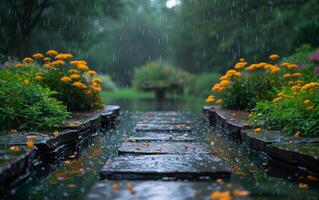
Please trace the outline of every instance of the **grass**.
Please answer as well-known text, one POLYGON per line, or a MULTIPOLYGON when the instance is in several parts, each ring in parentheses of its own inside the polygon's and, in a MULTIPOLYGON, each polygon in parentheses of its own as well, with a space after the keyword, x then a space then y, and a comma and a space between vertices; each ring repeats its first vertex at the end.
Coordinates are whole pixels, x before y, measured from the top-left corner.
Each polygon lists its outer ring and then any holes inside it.
POLYGON ((154 98, 154 93, 150 92, 147 92, 139 91, 133 88, 123 87, 125 88, 120 88, 115 91, 103 91, 101 94, 102 98, 105 99, 136 99, 147 98, 151 99, 154 98))

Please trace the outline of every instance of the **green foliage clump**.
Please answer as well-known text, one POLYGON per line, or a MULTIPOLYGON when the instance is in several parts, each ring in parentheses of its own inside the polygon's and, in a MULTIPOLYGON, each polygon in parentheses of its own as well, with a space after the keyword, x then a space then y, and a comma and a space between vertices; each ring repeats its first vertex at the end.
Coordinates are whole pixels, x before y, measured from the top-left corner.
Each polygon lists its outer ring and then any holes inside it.
MULTIPOLYGON (((54 93, 49 88, 44 88, 38 84, 31 82, 26 79, 25 80, 20 77, 21 80, 10 77, 6 79, 2 76, 0 76, 0 126, 2 130, 16 129, 19 130, 52 130, 63 126, 64 121, 69 117, 66 107, 59 101, 51 97, 54 93)), ((1 75, 5 72, 0 71, 1 75)))
POLYGON ((234 109, 249 110, 253 109, 256 105, 258 101, 264 100, 268 100, 273 99, 276 94, 276 88, 271 82, 270 76, 266 76, 262 73, 254 73, 249 76, 245 76, 245 78, 237 78, 233 79, 232 83, 222 92, 221 92, 219 97, 223 100, 223 107, 234 109))
POLYGON ((207 90, 207 87, 214 84, 219 81, 220 74, 216 73, 202 73, 198 75, 194 75, 192 79, 187 86, 187 93, 190 95, 198 97, 205 97, 209 95, 211 91, 207 90))
POLYGON ((183 71, 179 71, 175 68, 161 62, 157 63, 153 62, 155 63, 149 63, 139 68, 135 69, 133 84, 136 88, 140 89, 145 90, 153 88, 163 88, 168 89, 181 88, 185 87, 183 86, 190 81, 191 77, 187 72, 183 71))
POLYGON ((287 133, 291 135, 295 135, 314 136, 319 136, 319 83, 313 83, 307 84, 301 87, 299 86, 293 86, 290 88, 284 88, 282 92, 277 95, 279 96, 272 101, 262 101, 258 103, 250 119, 248 120, 251 125, 255 127, 263 127, 269 129, 279 130, 283 130, 287 133), (306 87, 312 85, 312 87, 304 88, 306 87))
POLYGON ((115 83, 112 79, 111 76, 107 75, 99 75, 98 78, 102 80, 102 84, 101 85, 104 91, 113 91, 117 89, 117 87, 115 83))

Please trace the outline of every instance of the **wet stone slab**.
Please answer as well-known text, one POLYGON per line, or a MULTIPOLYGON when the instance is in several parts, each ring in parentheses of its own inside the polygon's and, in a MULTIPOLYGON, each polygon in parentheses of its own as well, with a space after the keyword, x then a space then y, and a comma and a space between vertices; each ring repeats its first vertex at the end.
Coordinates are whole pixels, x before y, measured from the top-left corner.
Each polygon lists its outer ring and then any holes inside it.
POLYGON ((13 186, 19 182, 23 180, 28 176, 30 172, 31 162, 34 158, 36 153, 35 152, 35 151, 25 147, 11 146, 5 146, 7 147, 2 146, 0 149, 0 188, 4 187, 8 188, 13 186))
POLYGON ((127 156, 120 156, 114 159, 113 162, 107 162, 100 172, 101 178, 116 180, 122 179, 129 180, 154 180, 166 178, 173 179, 188 179, 186 180, 203 179, 229 178, 231 172, 229 167, 227 167, 223 161, 217 157, 207 154, 185 154, 183 155, 161 155, 127 156))
POLYGON ((172 132, 170 131, 183 132, 189 132, 191 131, 191 127, 186 124, 137 124, 135 128, 136 131, 165 131, 172 132))
POLYGON ((264 130, 260 133, 255 133, 254 130, 248 129, 243 129, 241 132, 243 141, 251 148, 258 150, 265 151, 266 151, 266 149, 267 145, 271 144, 282 143, 287 143, 292 140, 293 140, 293 137, 287 136, 283 134, 279 131, 268 130, 264 130))
POLYGON ((266 152, 270 157, 285 161, 292 164, 298 164, 306 167, 318 173, 319 173, 319 143, 301 143, 297 144, 273 144, 268 146, 266 152))
POLYGON ((48 134, 36 133, 21 133, 13 134, 7 133, 9 134, 4 134, 4 135, 0 137, 0 146, 6 146, 21 145, 25 145, 28 141, 32 140, 35 145, 38 145, 45 144, 50 138, 48 134))
POLYGON ((198 142, 127 142, 122 144, 120 148, 119 147, 118 152, 120 155, 129 154, 133 155, 142 154, 191 154, 198 153, 209 154, 213 151, 210 146, 204 143, 198 142))
MULTIPOLYGON (((158 199, 171 199, 178 200, 191 199, 206 200, 210 200, 210 194, 215 191, 230 191, 232 194, 234 190, 244 190, 243 188, 235 184, 230 183, 228 184, 220 184, 209 182, 189 182, 179 181, 175 182, 153 181, 132 181, 128 182, 124 181, 100 181, 94 185, 89 193, 86 197, 86 199, 91 200, 113 199, 116 200, 126 200, 130 199, 134 200, 137 199, 141 200, 158 199), (128 183, 132 185, 134 189, 128 190, 127 188, 128 183)), ((239 198, 233 197, 232 200, 243 199, 241 200, 249 199, 249 197, 243 197, 239 198)))
POLYGON ((172 141, 188 142, 196 140, 187 133, 165 133, 149 132, 145 133, 141 132, 140 133, 134 134, 132 137, 128 138, 127 142, 136 142, 159 141, 172 141))
POLYGON ((153 118, 149 119, 145 119, 142 121, 138 122, 138 124, 169 124, 167 125, 172 124, 184 124, 188 125, 191 124, 191 121, 186 120, 178 118, 153 118))

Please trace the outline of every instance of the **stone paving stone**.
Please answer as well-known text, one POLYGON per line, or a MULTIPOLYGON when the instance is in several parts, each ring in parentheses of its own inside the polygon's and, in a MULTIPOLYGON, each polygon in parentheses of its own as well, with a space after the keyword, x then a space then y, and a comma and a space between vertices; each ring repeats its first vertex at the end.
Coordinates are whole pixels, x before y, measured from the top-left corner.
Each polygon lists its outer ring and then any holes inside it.
POLYGON ((257 150, 266 151, 266 146, 270 144, 277 143, 288 143, 291 139, 292 141, 293 137, 287 136, 280 133, 280 131, 264 130, 260 133, 255 133, 254 130, 248 129, 243 129, 241 132, 243 141, 250 147, 257 150))
POLYGON ((299 143, 295 144, 272 144, 268 146, 266 152, 270 157, 285 161, 292 164, 300 164, 309 168, 314 171, 319 172, 319 143, 299 143))
POLYGON ((185 132, 189 132, 191 131, 191 127, 185 124, 137 124, 135 128, 136 131, 168 131, 185 132))
POLYGON ((123 155, 126 154, 132 154, 136 155, 143 154, 190 154, 199 153, 208 154, 212 152, 213 151, 210 146, 204 143, 198 142, 126 142, 128 143, 123 143, 119 149, 118 150, 119 154, 123 155))
POLYGON ((171 155, 165 155, 127 156, 120 156, 116 158, 111 162, 107 162, 100 172, 102 178, 118 180, 116 179, 135 180, 155 180, 164 178, 181 179, 186 179, 190 180, 197 179, 225 178, 229 178, 231 171, 222 160, 215 156, 208 154, 191 154, 171 155))
POLYGON ((138 142, 143 141, 141 142, 150 141, 180 141, 182 142, 192 141, 196 140, 187 133, 182 133, 184 134, 178 133, 165 133, 151 132, 143 133, 145 132, 140 132, 136 134, 135 134, 129 138, 128 138, 127 142, 138 142))
POLYGON ((149 119, 144 119, 144 120, 137 123, 138 124, 188 124, 186 125, 191 124, 191 121, 186 120, 178 118, 153 118, 149 119))
POLYGON ((36 153, 35 150, 32 150, 28 148, 20 146, 20 147, 14 146, 2 146, 0 149, 0 188, 4 187, 8 188, 13 186, 26 179, 30 174, 31 162, 35 157, 36 153))
MULTIPOLYGON (((191 199, 206 200, 210 200, 210 196, 211 192, 216 191, 228 191, 232 192, 237 189, 238 190, 244 190, 243 187, 239 186, 235 184, 219 184, 212 182, 192 182, 178 181, 174 182, 156 181, 129 181, 131 182, 123 181, 107 181, 103 180, 96 183, 92 188, 86 197, 86 199, 91 200, 111 199, 118 200, 138 200, 153 200, 157 199, 168 200, 180 200, 191 199), (134 189, 128 190, 127 188, 128 183, 132 185, 134 189)), ((249 197, 233 197, 232 200, 242 199, 241 200, 249 199, 249 197)))
POLYGON ((4 134, 4 135, 0 137, 0 146, 8 146, 21 145, 25 145, 27 141, 32 140, 35 145, 45 144, 50 138, 48 134, 36 133, 18 133, 16 134, 10 133, 6 134, 4 134))

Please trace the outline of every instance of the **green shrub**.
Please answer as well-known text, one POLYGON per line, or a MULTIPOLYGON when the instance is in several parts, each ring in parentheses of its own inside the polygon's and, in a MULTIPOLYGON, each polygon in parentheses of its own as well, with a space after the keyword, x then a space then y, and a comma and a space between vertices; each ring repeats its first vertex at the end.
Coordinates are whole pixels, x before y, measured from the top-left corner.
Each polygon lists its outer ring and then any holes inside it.
POLYGON ((67 107, 69 111, 86 111, 100 109, 102 105, 100 94, 102 90, 101 86, 102 80, 96 78, 96 72, 92 70, 87 66, 87 62, 83 60, 72 60, 74 55, 67 53, 59 53, 54 50, 50 50, 45 54, 37 53, 28 58, 23 59, 23 63, 16 63, 16 73, 30 76, 29 80, 38 83, 44 87, 48 87, 53 91, 57 91, 53 96, 64 103, 67 107), (36 73, 28 73, 36 71, 36 73))
POLYGON ((133 82, 133 86, 137 88, 142 90, 152 88, 163 88, 169 90, 177 88, 184 88, 185 84, 189 82, 191 78, 190 74, 184 71, 178 70, 175 68, 163 63, 159 62, 157 63, 149 63, 141 67, 135 69, 133 82))
POLYGON ((261 127, 269 129, 283 130, 289 134, 292 135, 298 136, 302 135, 307 136, 319 136, 319 82, 313 82, 303 85, 296 85, 289 88, 289 87, 284 88, 282 92, 280 92, 276 98, 271 101, 263 101, 258 103, 250 119, 248 120, 251 125, 255 127, 261 127))
POLYGON ((214 73, 201 73, 203 74, 195 75, 194 75, 192 79, 187 86, 187 93, 190 95, 198 97, 205 97, 209 95, 211 91, 207 90, 207 87, 216 83, 219 81, 220 74, 214 73))
POLYGON ((63 126, 64 122, 69 116, 66 107, 59 101, 51 97, 54 93, 47 88, 44 88, 38 84, 31 82, 26 79, 18 78, 18 76, 12 77, 4 78, 3 74, 8 72, 0 72, 1 76, 0 83, 0 126, 2 130, 16 129, 19 130, 49 130, 56 129, 63 126))
MULTIPOLYGON (((237 78, 233 79, 232 83, 221 92, 219 98, 223 99, 223 107, 234 109, 248 110, 253 109, 256 105, 258 101, 263 100, 268 100, 273 99, 276 94, 276 88, 272 82, 271 84, 271 80, 278 78, 270 74, 266 75, 263 73, 255 73, 243 78, 237 78)), ((279 83, 277 81, 277 86, 279 83)))
POLYGON ((117 87, 115 83, 113 81, 111 77, 112 76, 106 75, 99 75, 98 78, 102 80, 102 86, 103 90, 108 91, 113 91, 117 89, 117 87))

